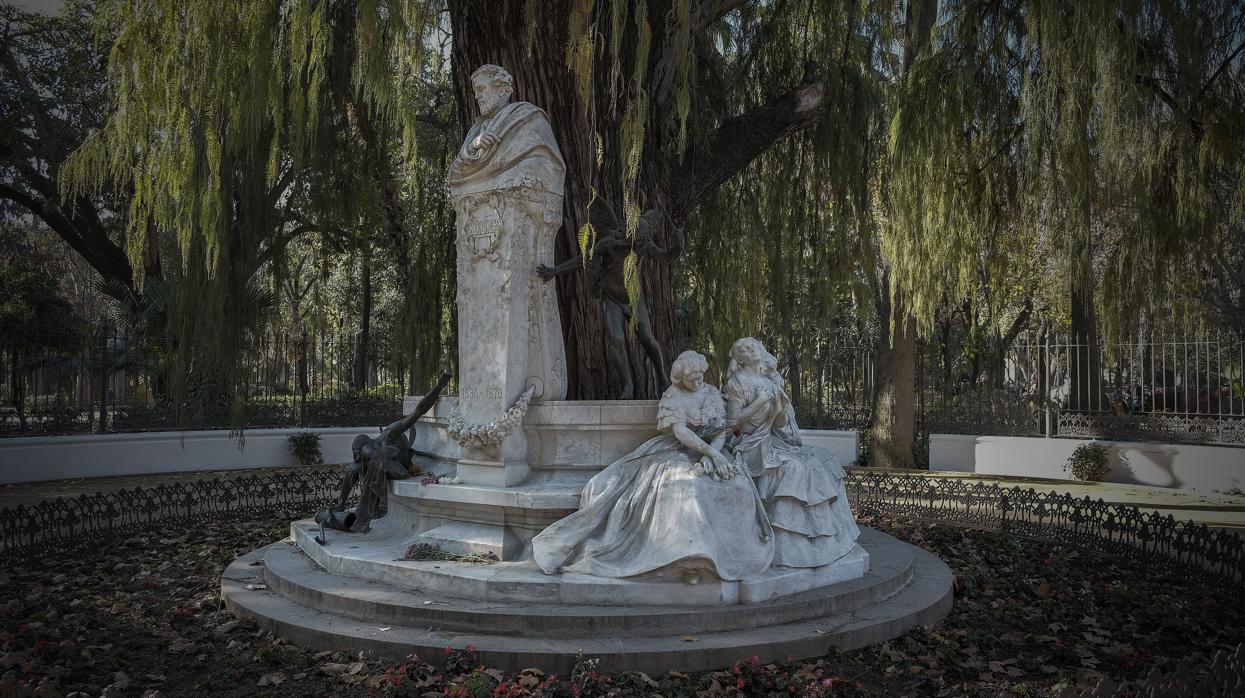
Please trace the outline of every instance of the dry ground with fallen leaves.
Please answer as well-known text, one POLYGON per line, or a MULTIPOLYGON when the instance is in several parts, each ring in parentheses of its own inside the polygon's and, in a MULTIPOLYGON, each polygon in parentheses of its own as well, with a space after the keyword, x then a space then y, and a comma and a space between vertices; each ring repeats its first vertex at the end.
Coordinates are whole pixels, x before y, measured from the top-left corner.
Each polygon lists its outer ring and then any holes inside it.
POLYGON ((956 599, 950 616, 932 631, 917 630, 884 644, 807 661, 762 666, 744 658, 729 670, 689 675, 597 674, 586 660, 571 677, 547 677, 533 670, 513 677, 478 665, 472 652, 463 648, 435 657, 412 658, 398 665, 365 655, 311 651, 292 646, 223 609, 219 596, 219 574, 233 557, 284 536, 287 519, 202 526, 128 538, 102 539, 81 552, 0 572, 0 698, 11 695, 144 696, 447 696, 704 695, 874 696, 1051 695, 1064 686, 1107 677, 1138 681, 1154 666, 1170 671, 1183 657, 1200 662, 1245 640, 1245 610, 1238 600, 1176 578, 1154 575, 1144 567, 1056 545, 952 527, 879 518, 861 521, 942 556, 956 574, 956 599))

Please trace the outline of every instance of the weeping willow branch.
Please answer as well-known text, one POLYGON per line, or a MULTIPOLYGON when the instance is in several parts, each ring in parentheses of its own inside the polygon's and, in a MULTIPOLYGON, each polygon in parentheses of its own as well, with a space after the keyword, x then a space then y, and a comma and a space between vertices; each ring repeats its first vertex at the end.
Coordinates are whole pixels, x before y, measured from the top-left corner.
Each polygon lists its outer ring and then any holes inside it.
POLYGON ((699 34, 730 12, 752 2, 754 0, 703 0, 698 3, 695 17, 692 23, 692 33, 699 34))
POLYGON ((710 137, 706 155, 696 158, 689 157, 686 163, 674 167, 671 180, 672 197, 670 215, 676 225, 683 224, 690 212, 699 202, 784 137, 815 124, 822 115, 825 85, 811 78, 811 70, 800 85, 760 106, 723 122, 710 137))

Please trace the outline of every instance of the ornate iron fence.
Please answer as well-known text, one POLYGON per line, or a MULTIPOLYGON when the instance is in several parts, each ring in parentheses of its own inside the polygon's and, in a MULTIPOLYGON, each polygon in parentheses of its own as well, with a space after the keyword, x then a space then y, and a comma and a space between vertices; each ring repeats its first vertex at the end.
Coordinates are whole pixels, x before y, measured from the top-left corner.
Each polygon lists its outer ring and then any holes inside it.
MULTIPOLYGON (((168 365, 159 339, 125 334, 106 329, 83 335, 0 335, 0 437, 75 433, 232 428, 232 397, 197 388, 181 403, 172 403, 168 388, 168 365)), ((246 375, 245 424, 249 427, 375 426, 400 418, 405 376, 392 369, 392 350, 377 338, 364 350, 354 336, 300 333, 256 336, 239 360, 246 375)))
POLYGON ((1173 698, 1178 697, 1201 698, 1217 696, 1245 696, 1245 643, 1241 643, 1233 650, 1217 650, 1209 663, 1201 665, 1182 660, 1172 672, 1164 673, 1154 666, 1144 680, 1136 684, 1128 682, 1118 683, 1105 677, 1090 687, 1070 686, 1057 694, 1059 698, 1173 698))
MULTIPOLYGON (((1231 333, 1203 333, 1169 337, 1155 334, 1113 343, 1050 333, 1023 335, 1001 347, 972 348, 950 341, 922 346, 918 357, 917 426, 920 433, 954 433, 1011 436, 1034 436, 1245 445, 1245 340, 1231 333)), ((860 345, 827 351, 824 362, 799 373, 799 390, 792 389, 801 423, 811 428, 862 430, 871 424, 875 374, 871 347, 860 345)))
POLYGON ((1218 586, 1239 587, 1245 584, 1245 538, 1195 522, 1181 521, 1158 513, 1062 494, 1007 487, 993 484, 855 469, 848 480, 849 499, 857 513, 892 514, 919 520, 977 528, 1066 544, 1103 554, 1145 564, 1156 571, 1182 575, 1218 586))
POLYGON ((334 502, 340 490, 341 472, 336 468, 307 468, 298 470, 212 479, 51 499, 34 504, 0 509, 0 567, 9 567, 36 559, 58 555, 92 545, 102 536, 134 534, 146 530, 225 520, 281 516, 301 518, 334 502))
MULTIPOLYGON (((847 480, 851 501, 858 514, 893 514, 909 518, 1015 534, 1034 539, 1054 541, 1146 564, 1159 571, 1188 576, 1221 586, 1238 587, 1245 583, 1245 538, 1199 524, 1093 500, 986 484, 855 469, 847 480)), ((305 516, 333 501, 340 483, 340 472, 333 468, 316 468, 200 481, 47 500, 31 506, 21 505, 0 510, 0 566, 9 566, 86 547, 103 535, 126 535, 147 529, 222 519, 281 515, 293 518, 305 516)))

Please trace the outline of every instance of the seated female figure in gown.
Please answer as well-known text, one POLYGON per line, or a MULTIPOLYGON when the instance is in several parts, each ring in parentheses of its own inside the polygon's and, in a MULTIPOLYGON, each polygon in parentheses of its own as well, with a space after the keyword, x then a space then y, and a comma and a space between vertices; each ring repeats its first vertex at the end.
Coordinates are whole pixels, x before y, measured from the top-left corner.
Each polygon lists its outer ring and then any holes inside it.
POLYGON ((735 580, 761 573, 769 567, 773 554, 773 534, 754 484, 719 450, 725 441, 723 400, 717 388, 702 381, 708 363, 702 355, 688 350, 677 358, 671 370, 671 383, 658 405, 658 428, 661 433, 599 472, 584 487, 578 511, 546 528, 531 541, 534 560, 544 573, 573 572, 608 577, 627 577, 654 572, 661 576, 679 576, 688 583, 715 578, 735 580))
POLYGON ((859 532, 849 507, 843 483, 845 473, 833 455, 821 448, 803 444, 794 417, 794 410, 778 376, 776 362, 757 340, 749 337, 736 341, 731 349, 731 364, 724 392, 727 408, 727 422, 735 432, 727 444, 734 454, 736 464, 753 476, 775 534, 774 565, 789 567, 818 567, 832 562, 853 549, 859 532))

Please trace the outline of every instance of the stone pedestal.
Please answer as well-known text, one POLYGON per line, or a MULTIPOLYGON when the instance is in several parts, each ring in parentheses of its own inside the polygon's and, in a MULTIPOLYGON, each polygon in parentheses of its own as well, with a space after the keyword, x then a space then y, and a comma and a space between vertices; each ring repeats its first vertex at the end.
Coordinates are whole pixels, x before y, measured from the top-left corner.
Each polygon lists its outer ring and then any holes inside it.
MULTIPOLYGON (((507 438, 524 446, 523 456, 500 467, 478 459, 479 449, 465 448, 450 436, 450 416, 459 413, 459 396, 444 397, 418 422, 413 435, 414 464, 426 472, 460 478, 461 485, 420 485, 417 478, 391 483, 390 516, 396 523, 377 522, 375 526, 394 526, 417 535, 419 542, 434 544, 444 550, 461 554, 491 552, 504 561, 524 558, 530 539, 553 522, 575 511, 582 487, 593 474, 655 435, 657 401, 548 401, 529 405, 521 425, 507 438), (506 482, 501 476, 513 476, 524 472, 521 482, 506 482)), ((403 409, 409 409, 420 397, 408 397, 403 409)))
POLYGON ((551 264, 553 240, 561 214, 561 196, 538 189, 522 187, 465 194, 454 201, 458 219, 457 264, 459 320, 459 373, 458 418, 466 425, 495 428, 488 438, 462 440, 459 477, 471 484, 509 486, 521 482, 528 474, 526 436, 507 412, 516 412, 516 404, 529 390, 532 403, 565 397, 565 364, 556 299, 552 288, 541 282, 534 271, 538 263, 551 264), (551 211, 557 211, 557 219, 547 222, 551 211))
POLYGON ((500 66, 485 64, 472 73, 471 80, 479 112, 447 173, 447 191, 456 216, 458 336, 458 401, 450 418, 450 434, 461 444, 457 475, 469 484, 506 487, 522 482, 529 474, 526 437, 520 424, 528 402, 561 400, 566 393, 566 369, 556 291, 538 279, 537 265, 553 265, 554 238, 562 222, 565 165, 545 111, 527 102, 510 103, 514 79, 500 66))

